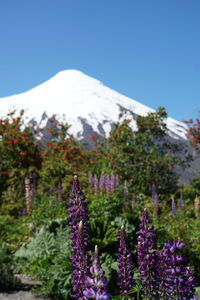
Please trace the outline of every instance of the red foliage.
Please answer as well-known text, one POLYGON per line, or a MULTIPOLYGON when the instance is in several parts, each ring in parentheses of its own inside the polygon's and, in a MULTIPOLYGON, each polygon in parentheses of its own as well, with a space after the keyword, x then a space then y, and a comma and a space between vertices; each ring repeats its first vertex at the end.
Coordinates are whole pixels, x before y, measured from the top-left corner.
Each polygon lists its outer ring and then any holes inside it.
POLYGON ((12 145, 12 141, 10 140, 7 141, 7 146, 11 146, 12 145))
POLYGON ((28 154, 25 152, 21 152, 22 157, 23 156, 26 156, 28 154))

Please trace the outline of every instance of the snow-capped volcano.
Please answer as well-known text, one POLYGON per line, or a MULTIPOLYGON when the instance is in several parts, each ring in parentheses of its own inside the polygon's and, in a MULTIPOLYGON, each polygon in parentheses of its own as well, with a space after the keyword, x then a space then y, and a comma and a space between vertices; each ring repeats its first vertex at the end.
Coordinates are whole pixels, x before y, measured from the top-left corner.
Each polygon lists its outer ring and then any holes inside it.
MULTIPOLYGON (((9 111, 25 109, 25 115, 31 121, 35 121, 44 125, 52 115, 57 115, 58 119, 64 119, 71 125, 70 132, 80 139, 88 138, 88 136, 97 133, 104 136, 108 136, 114 122, 117 122, 120 108, 131 109, 136 116, 139 115, 145 116, 148 112, 153 112, 154 110, 103 85, 101 82, 77 70, 66 70, 58 73, 52 78, 36 87, 30 90, 17 95, 13 95, 8 97, 0 98, 0 116, 6 116, 9 111)), ((167 126, 169 130, 169 134, 176 139, 185 139, 187 126, 185 124, 170 118, 167 118, 167 126)), ((136 129, 136 124, 134 120, 132 123, 133 129, 136 129)))

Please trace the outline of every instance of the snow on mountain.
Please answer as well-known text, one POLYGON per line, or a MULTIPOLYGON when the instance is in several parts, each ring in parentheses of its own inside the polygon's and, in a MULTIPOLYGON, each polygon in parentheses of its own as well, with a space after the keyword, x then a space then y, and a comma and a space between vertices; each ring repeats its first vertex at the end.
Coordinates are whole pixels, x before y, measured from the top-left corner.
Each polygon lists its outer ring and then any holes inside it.
MULTIPOLYGON (((39 123, 45 124, 52 115, 57 115, 59 119, 64 119, 71 125, 70 132, 80 139, 88 138, 91 135, 97 133, 104 136, 108 136, 114 122, 118 122, 119 108, 131 109, 136 116, 139 115, 145 116, 148 112, 153 112, 154 110, 103 85, 101 82, 77 70, 66 70, 58 73, 52 78, 36 87, 30 90, 17 95, 13 95, 8 97, 0 98, 0 116, 6 116, 8 112, 14 109, 18 110, 25 109, 25 115, 30 120, 39 123)), ((168 117, 167 124, 170 136, 176 139, 186 139, 186 133, 187 127, 185 124, 168 117)), ((133 129, 136 129, 136 124, 133 120, 132 125, 133 129)))

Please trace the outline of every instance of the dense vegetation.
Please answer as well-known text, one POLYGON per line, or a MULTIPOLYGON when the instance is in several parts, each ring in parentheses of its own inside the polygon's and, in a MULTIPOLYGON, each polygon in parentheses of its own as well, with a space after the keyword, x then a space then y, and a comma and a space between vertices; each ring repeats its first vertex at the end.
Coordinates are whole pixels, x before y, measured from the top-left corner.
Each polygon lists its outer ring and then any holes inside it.
MULTIPOLYGON (((47 128, 41 128, 36 125, 25 125, 23 112, 17 116, 14 112, 5 118, 0 120, 0 182, 1 186, 0 197, 0 222, 1 256, 0 267, 1 271, 0 290, 15 288, 19 283, 12 275, 16 273, 30 274, 35 278, 42 281, 42 285, 36 293, 53 295, 57 299, 69 299, 72 292, 72 276, 69 204, 73 177, 77 174, 81 183, 82 189, 87 197, 86 201, 89 210, 90 234, 90 248, 93 252, 96 244, 99 250, 101 266, 108 280, 108 290, 113 297, 117 297, 120 289, 117 285, 117 275, 118 267, 117 256, 120 239, 120 228, 124 227, 129 248, 133 257, 134 269, 134 291, 132 296, 142 297, 140 271, 138 267, 137 234, 141 220, 141 212, 146 208, 155 227, 155 233, 157 237, 157 250, 161 250, 167 241, 180 241, 184 243, 183 253, 196 279, 196 285, 200 287, 200 208, 199 204, 200 190, 199 176, 186 185, 181 184, 176 169, 183 170, 189 166, 190 158, 188 154, 186 145, 175 144, 169 141, 165 121, 167 114, 162 107, 156 112, 136 119, 138 130, 134 132, 130 126, 131 119, 135 117, 133 113, 128 111, 121 111, 119 121, 106 139, 91 135, 91 147, 89 148, 75 140, 73 136, 68 134, 69 125, 58 122, 54 116, 50 118, 47 128)), ((188 136, 192 145, 199 149, 199 130, 198 122, 191 124, 188 136)), ((176 299, 163 295, 163 299, 176 299)), ((94 264, 99 265, 97 257, 94 264)))

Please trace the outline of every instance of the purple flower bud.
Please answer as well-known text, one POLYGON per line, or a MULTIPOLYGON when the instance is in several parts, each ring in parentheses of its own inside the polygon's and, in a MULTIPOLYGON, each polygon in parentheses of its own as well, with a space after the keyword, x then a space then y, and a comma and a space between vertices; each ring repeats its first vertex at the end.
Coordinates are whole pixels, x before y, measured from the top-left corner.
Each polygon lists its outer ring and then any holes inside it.
POLYGON ((176 243, 176 247, 179 249, 181 249, 185 246, 184 245, 179 239, 176 243))
POLYGON ((172 205, 171 203, 172 207, 171 205, 172 211, 172 216, 175 217, 176 217, 176 204, 173 196, 172 198, 172 205))

